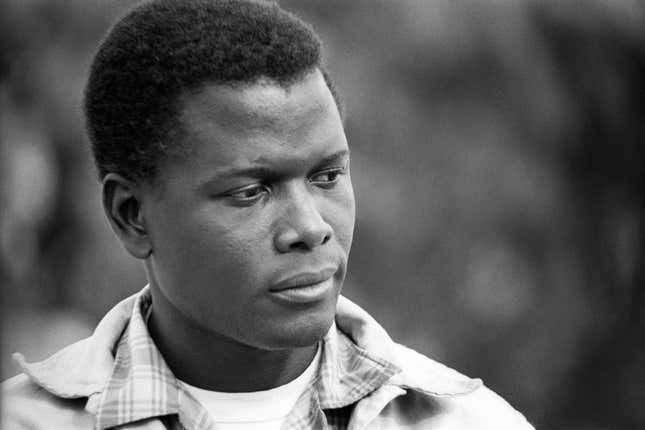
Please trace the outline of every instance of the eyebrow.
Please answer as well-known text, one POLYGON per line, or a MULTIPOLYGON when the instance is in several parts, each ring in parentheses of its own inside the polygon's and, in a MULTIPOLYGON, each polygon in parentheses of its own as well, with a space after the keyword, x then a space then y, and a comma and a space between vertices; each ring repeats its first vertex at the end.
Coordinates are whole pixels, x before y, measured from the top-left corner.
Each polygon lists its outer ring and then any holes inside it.
MULTIPOLYGON (((219 177, 248 177, 257 178, 274 177, 278 175, 275 169, 262 165, 261 165, 244 168, 228 167, 218 169, 212 179, 215 179, 219 177)), ((326 164, 339 160, 349 155, 349 149, 343 149, 326 156, 317 162, 314 168, 315 169, 319 168, 326 164)), ((260 162, 266 161, 261 158, 260 157, 260 162)))

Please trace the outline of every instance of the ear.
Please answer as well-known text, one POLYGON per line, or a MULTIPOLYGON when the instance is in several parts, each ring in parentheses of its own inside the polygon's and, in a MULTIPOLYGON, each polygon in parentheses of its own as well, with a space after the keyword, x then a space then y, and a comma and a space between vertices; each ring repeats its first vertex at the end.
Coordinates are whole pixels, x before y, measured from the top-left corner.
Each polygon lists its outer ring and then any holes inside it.
POLYGON ((112 228, 119 238, 128 252, 137 259, 145 259, 151 254, 152 248, 145 226, 141 205, 140 190, 135 183, 116 173, 109 173, 104 178, 102 184, 102 196, 104 209, 112 228))

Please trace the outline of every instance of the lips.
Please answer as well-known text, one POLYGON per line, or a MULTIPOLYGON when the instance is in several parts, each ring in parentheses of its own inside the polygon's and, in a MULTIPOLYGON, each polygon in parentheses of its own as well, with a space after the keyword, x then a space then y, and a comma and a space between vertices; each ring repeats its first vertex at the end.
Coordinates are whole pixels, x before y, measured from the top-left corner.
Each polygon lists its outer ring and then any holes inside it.
POLYGON ((285 277, 278 282, 269 290, 272 298, 282 303, 291 304, 311 304, 323 301, 331 296, 334 290, 334 280, 333 275, 337 272, 337 268, 326 268, 319 271, 303 272, 285 277))
POLYGON ((337 272, 337 267, 330 267, 317 271, 309 271, 287 276, 274 284, 269 291, 276 292, 292 289, 302 288, 318 284, 327 280, 333 276, 337 272))

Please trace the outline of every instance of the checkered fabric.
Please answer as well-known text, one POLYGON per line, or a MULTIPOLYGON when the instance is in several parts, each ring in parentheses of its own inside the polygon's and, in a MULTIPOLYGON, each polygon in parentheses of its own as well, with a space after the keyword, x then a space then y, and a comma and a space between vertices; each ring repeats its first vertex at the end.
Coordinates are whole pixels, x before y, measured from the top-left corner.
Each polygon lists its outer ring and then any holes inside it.
MULTIPOLYGON (((97 410, 96 429, 104 429, 154 417, 162 418, 167 427, 174 429, 203 430, 217 428, 204 408, 184 389, 168 367, 149 334, 144 317, 149 312, 151 301, 150 291, 146 289, 138 296, 128 325, 124 331, 118 344, 113 372, 102 394, 97 410)), ((321 343, 321 359, 317 374, 297 402, 283 426, 284 430, 309 429, 346 429, 355 403, 379 387, 399 370, 396 366, 377 357, 371 356, 333 326, 321 343)))

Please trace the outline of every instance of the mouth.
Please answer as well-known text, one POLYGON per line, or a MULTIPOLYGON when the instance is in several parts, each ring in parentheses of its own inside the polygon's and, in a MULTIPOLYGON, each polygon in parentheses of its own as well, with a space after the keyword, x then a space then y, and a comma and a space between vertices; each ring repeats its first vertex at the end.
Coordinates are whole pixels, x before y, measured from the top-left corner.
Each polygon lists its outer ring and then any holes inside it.
POLYGON ((276 297, 285 301, 297 303, 307 303, 321 300, 328 296, 334 285, 334 275, 338 269, 334 267, 330 267, 319 271, 311 272, 303 272, 283 278, 270 288, 269 292, 276 297))

